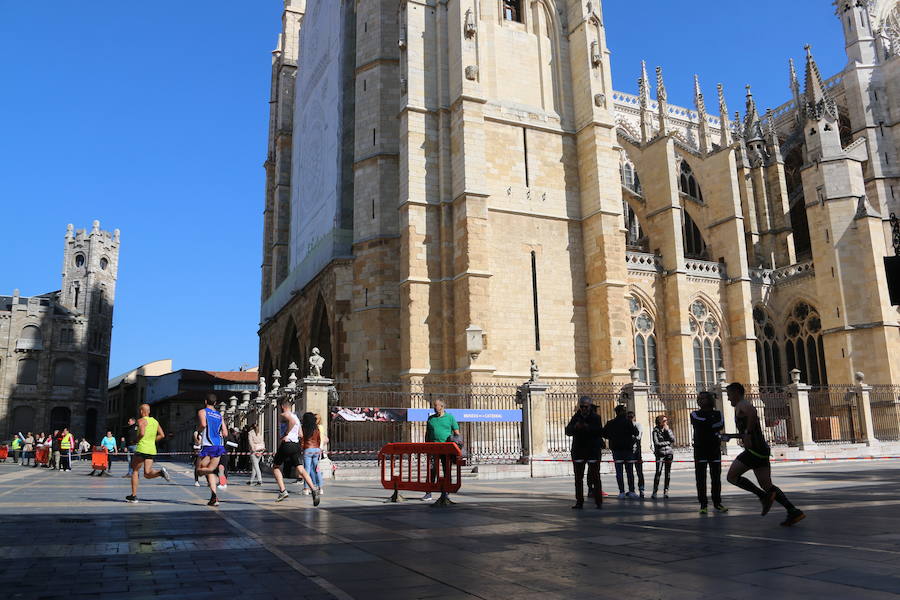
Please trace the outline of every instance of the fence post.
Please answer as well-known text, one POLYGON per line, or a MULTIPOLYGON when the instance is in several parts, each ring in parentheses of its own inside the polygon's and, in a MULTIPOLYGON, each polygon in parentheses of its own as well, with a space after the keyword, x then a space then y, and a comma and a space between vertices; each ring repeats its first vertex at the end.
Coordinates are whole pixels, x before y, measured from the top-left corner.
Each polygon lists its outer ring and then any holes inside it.
MULTIPOLYGON (((320 377, 307 377, 302 380, 303 389, 300 412, 312 412, 320 417, 321 423, 324 427, 326 437, 330 437, 329 422, 329 409, 328 405, 329 391, 334 386, 334 380, 320 377)), ((322 457, 319 463, 319 469, 323 475, 322 479, 326 479, 332 474, 332 464, 329 458, 322 457)))
POLYGON ((793 369, 790 373, 792 382, 788 387, 790 395, 790 406, 793 438, 801 451, 815 448, 816 444, 813 439, 810 407, 809 402, 809 386, 800 382, 800 369, 793 369))
POLYGON ((874 425, 870 399, 870 394, 872 387, 864 383, 864 373, 860 371, 855 374, 857 382, 856 388, 861 426, 862 441, 868 446, 872 446, 878 444, 878 440, 875 436, 874 425))
MULTIPOLYGON (((549 385, 536 381, 530 381, 523 384, 523 420, 522 447, 523 461, 527 461, 530 465, 531 476, 534 477, 536 472, 534 460, 548 458, 547 425, 548 418, 547 413, 547 404, 546 393, 549 385)), ((541 471, 541 464, 537 470, 541 471)))
MULTIPOLYGON (((716 409, 720 411, 722 415, 724 423, 723 433, 726 432, 735 425, 735 413, 734 408, 727 399, 727 385, 726 372, 724 368, 717 369, 717 376, 718 382, 715 395, 716 409)), ((737 439, 730 439, 723 443, 726 455, 736 454, 739 447, 737 439)))
POLYGON ((634 413, 636 422, 641 424, 643 429, 642 442, 641 449, 642 453, 652 453, 652 432, 655 424, 650 421, 649 404, 649 398, 650 386, 639 380, 639 371, 635 366, 630 369, 631 377, 631 383, 626 385, 623 390, 627 410, 634 413))

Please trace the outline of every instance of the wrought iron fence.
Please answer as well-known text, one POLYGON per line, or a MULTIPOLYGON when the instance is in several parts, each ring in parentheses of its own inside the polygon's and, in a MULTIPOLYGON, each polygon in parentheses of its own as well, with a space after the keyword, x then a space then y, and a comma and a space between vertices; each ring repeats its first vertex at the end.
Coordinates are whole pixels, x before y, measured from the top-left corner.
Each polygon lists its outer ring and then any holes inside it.
POLYGON ((772 446, 785 445, 797 445, 794 437, 790 406, 790 393, 782 386, 771 386, 749 385, 746 391, 746 396, 756 408, 766 441, 772 446))
POLYGON ((690 413, 697 408, 696 400, 698 392, 697 385, 661 384, 651 389, 648 400, 648 407, 651 429, 655 424, 657 416, 665 415, 668 419, 669 425, 675 437, 674 448, 688 448, 692 446, 693 435, 690 420, 690 413))
POLYGON ((551 455, 560 456, 566 456, 570 453, 571 441, 565 433, 565 428, 577 408, 578 400, 584 396, 591 398, 603 423, 613 418, 615 405, 623 401, 622 386, 618 384, 608 383, 545 382, 549 385, 546 393, 547 407, 547 437, 548 451, 551 455))
MULTIPOLYGON (((440 382, 392 383, 352 382, 336 382, 334 393, 330 403, 336 406, 378 408, 429 408, 435 399, 443 400, 447 409, 517 410, 517 383, 460 384, 440 382)), ((377 459, 377 452, 384 444, 402 441, 424 441, 426 424, 406 422, 350 422, 330 420, 330 454, 333 460, 372 461, 377 459)), ((517 463, 522 457, 522 428, 519 422, 460 422, 460 430, 464 443, 463 452, 468 464, 517 463)))
POLYGON ((900 385, 872 385, 869 395, 875 439, 883 441, 895 441, 900 440, 900 385))
POLYGON ((854 386, 848 385, 813 386, 809 392, 809 405, 813 440, 817 443, 854 443, 862 440, 861 414, 857 392, 854 386))

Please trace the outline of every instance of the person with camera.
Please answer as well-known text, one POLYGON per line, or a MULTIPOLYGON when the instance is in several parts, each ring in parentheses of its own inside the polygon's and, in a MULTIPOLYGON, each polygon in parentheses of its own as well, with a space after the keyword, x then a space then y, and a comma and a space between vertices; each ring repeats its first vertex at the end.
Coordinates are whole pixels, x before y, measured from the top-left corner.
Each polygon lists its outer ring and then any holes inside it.
POLYGON ((574 469, 576 502, 571 508, 576 509, 582 509, 584 502, 584 475, 587 467, 587 475, 589 494, 593 496, 597 508, 602 508, 602 490, 600 478, 600 463, 603 444, 603 424, 590 398, 586 396, 579 398, 578 409, 572 417, 565 429, 566 435, 572 437, 571 454, 574 469))

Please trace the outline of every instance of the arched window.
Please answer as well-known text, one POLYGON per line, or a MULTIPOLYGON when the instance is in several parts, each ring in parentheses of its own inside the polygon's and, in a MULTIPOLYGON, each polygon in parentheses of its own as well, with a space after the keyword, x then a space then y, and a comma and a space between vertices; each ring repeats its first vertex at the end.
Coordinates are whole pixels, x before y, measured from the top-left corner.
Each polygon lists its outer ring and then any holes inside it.
POLYGON ((686 210, 682 210, 683 220, 683 244, 685 257, 694 259, 705 260, 709 260, 709 251, 699 228, 686 210))
POLYGON ((703 203, 703 199, 702 192, 689 164, 685 160, 681 160, 680 166, 679 183, 679 191, 697 202, 703 203))
POLYGON ((804 194, 801 176, 801 170, 804 163, 802 148, 798 146, 786 155, 784 164, 785 180, 788 194, 790 221, 793 234, 793 241, 796 255, 798 260, 811 258, 811 245, 806 207, 806 200, 804 194))
POLYGON ((521 0, 503 0, 503 15, 505 20, 517 22, 523 22, 523 15, 522 11, 521 0))
POLYGON ((53 385, 58 386, 74 386, 75 364, 72 360, 66 359, 59 359, 54 363, 53 376, 53 385))
POLYGON ((788 318, 785 329, 785 351, 787 362, 787 370, 799 369, 801 373, 800 377, 802 382, 812 385, 827 385, 827 375, 821 331, 822 327, 821 319, 815 308, 804 302, 800 302, 795 305, 788 318))
POLYGON ((633 325, 635 364, 638 370, 639 380, 651 386, 656 386, 658 382, 657 340, 655 334, 655 323, 650 313, 641 301, 636 296, 628 296, 633 325))
POLYGON ((33 325, 27 325, 22 330, 16 344, 16 349, 21 350, 42 350, 42 333, 40 327, 33 325))
POLYGON ((16 383, 22 385, 37 385, 38 375, 38 360, 31 358, 26 358, 19 360, 16 383))
POLYGON ((690 330, 693 338, 693 349, 695 380, 698 389, 708 389, 717 383, 717 370, 724 367, 723 352, 721 338, 721 326, 707 305, 701 300, 696 300, 691 304, 689 319, 690 330))
POLYGON ((649 240, 643 231, 636 215, 627 200, 623 199, 623 213, 626 232, 626 250, 636 252, 649 252, 649 240))
POLYGON ((102 370, 100 364, 96 362, 91 362, 88 364, 86 384, 87 388, 92 390, 101 388, 101 372, 102 370))
POLYGON ((620 177, 622 185, 628 190, 637 195, 642 195, 642 190, 640 181, 637 172, 632 163, 628 159, 623 157, 620 161, 620 177))
POLYGON ((782 368, 782 356, 776 333, 776 329, 769 313, 762 306, 758 306, 753 309, 754 327, 757 340, 756 345, 758 373, 760 385, 783 385, 785 381, 784 372, 782 368))

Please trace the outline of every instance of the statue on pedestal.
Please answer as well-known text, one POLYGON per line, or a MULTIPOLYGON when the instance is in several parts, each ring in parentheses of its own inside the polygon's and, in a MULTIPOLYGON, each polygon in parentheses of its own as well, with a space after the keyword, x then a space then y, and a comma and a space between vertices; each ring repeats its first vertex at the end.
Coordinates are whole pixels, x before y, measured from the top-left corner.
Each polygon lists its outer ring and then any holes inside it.
POLYGON ((312 348, 312 356, 309 357, 310 373, 311 378, 319 379, 322 378, 321 372, 325 362, 325 358, 321 356, 318 348, 312 348))
POLYGON ((532 358, 530 368, 530 382, 534 382, 538 381, 539 377, 539 368, 534 359, 532 358))

